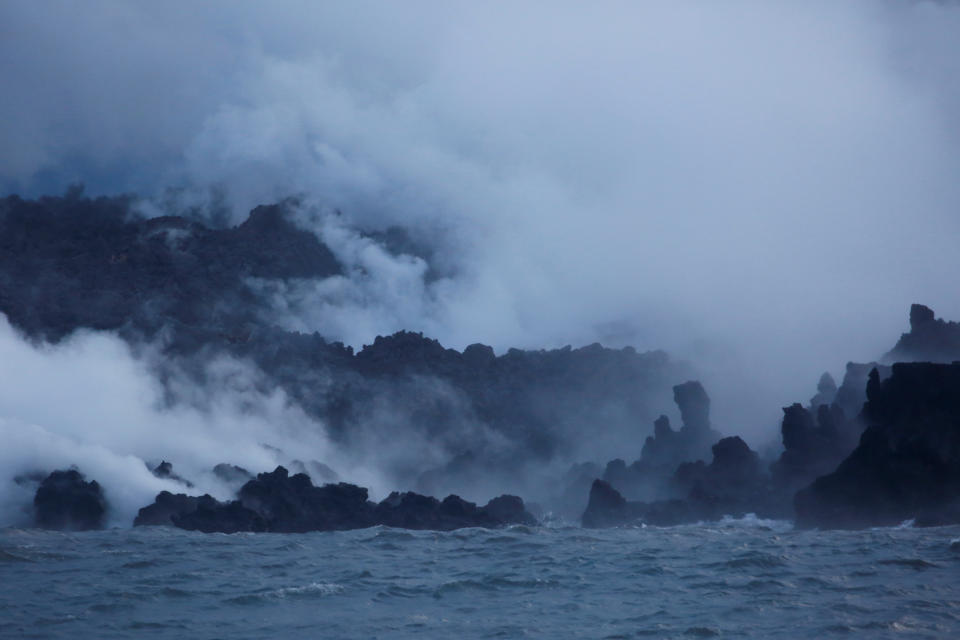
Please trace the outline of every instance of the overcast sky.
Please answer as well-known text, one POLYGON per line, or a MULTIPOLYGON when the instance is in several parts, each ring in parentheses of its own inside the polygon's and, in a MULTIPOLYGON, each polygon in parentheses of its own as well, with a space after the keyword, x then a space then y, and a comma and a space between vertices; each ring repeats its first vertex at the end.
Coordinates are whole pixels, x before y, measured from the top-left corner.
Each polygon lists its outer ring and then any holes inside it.
POLYGON ((444 243, 439 254, 455 276, 428 284, 417 261, 391 261, 339 227, 318 223, 318 232, 341 241, 336 250, 367 273, 363 282, 314 283, 277 297, 292 326, 325 328, 330 336, 359 345, 398 328, 422 330, 457 348, 478 340, 496 346, 546 347, 592 342, 666 349, 701 365, 722 421, 776 418, 778 405, 810 397, 819 372, 881 355, 905 328, 909 303, 926 302, 941 315, 960 319, 955 279, 960 270, 960 6, 947 2, 730 1, 481 3, 9 1, 0 4, 0 191, 28 195, 58 192, 80 180, 95 194, 134 191, 150 198, 169 186, 225 190, 239 222, 251 206, 298 192, 321 208, 342 210, 347 220, 364 226, 406 225, 444 243))

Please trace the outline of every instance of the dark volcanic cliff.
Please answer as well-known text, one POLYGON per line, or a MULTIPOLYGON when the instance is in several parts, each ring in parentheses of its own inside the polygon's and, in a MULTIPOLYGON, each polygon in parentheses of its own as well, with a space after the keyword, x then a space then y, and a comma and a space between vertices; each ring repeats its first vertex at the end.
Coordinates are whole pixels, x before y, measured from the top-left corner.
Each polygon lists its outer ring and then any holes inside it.
POLYGON ((947 363, 960 359, 960 323, 937 319, 933 310, 921 304, 912 304, 910 312, 910 331, 902 335, 893 349, 883 357, 885 362, 908 362, 919 361, 947 363))
MULTIPOLYGON (((620 459, 609 462, 602 478, 591 487, 589 502, 582 518, 584 526, 611 526, 639 521, 651 524, 670 524, 703 520, 750 511, 772 517, 795 517, 800 526, 851 527, 890 525, 914 518, 919 524, 960 523, 960 364, 898 363, 891 366, 874 363, 848 363, 842 385, 838 388, 828 373, 823 375, 808 406, 796 403, 784 409, 781 431, 784 450, 767 471, 740 438, 724 438, 713 445, 713 462, 691 455, 690 433, 673 431, 663 415, 655 423, 655 435, 647 440, 641 460, 628 467, 620 459), (688 461, 678 461, 677 451, 684 451, 688 461)), ((960 342, 960 324, 936 319, 929 308, 914 304, 910 314, 911 330, 886 357, 947 359, 960 342)))
MULTIPOLYGON (((0 308, 12 325, 35 340, 58 341, 80 328, 113 331, 135 346, 146 341, 163 349, 154 364, 161 380, 188 374, 196 386, 206 385, 205 365, 213 357, 228 356, 256 366, 262 391, 279 390, 321 423, 329 436, 343 446, 394 446, 398 442, 429 442, 444 462, 427 464, 414 453, 385 471, 403 484, 428 493, 457 491, 500 473, 507 484, 524 473, 524 462, 568 458, 626 432, 640 438, 676 382, 690 375, 661 352, 605 349, 599 345, 543 351, 510 350, 498 356, 490 347, 475 343, 460 353, 418 333, 404 332, 377 338, 359 350, 323 338, 322 317, 313 335, 288 331, 272 324, 273 302, 255 282, 285 283, 348 276, 332 250, 314 234, 293 224, 294 201, 256 208, 240 226, 215 228, 190 218, 174 216, 147 218, 138 213, 131 197, 87 199, 74 190, 61 198, 23 199, 13 196, 0 200, 0 308)), ((384 241, 385 251, 406 244, 384 241)), ((172 385, 170 402, 179 401, 172 385)))
POLYGON ((341 272, 333 254, 313 234, 295 227, 285 217, 283 204, 256 208, 242 225, 216 230, 182 217, 170 216, 147 219, 137 214, 129 197, 87 199, 76 193, 63 198, 42 198, 33 202, 13 196, 0 200, 0 308, 14 325, 33 336, 56 340, 79 328, 138 331, 151 334, 166 324, 230 331, 254 320, 262 304, 244 282, 248 278, 327 277, 341 272))
MULTIPOLYGON (((312 335, 288 331, 273 324, 273 292, 291 283, 353 277, 332 248, 294 222, 294 201, 256 208, 245 222, 233 227, 210 226, 185 216, 143 217, 128 197, 89 199, 73 190, 62 198, 0 199, 0 310, 18 330, 37 341, 58 342, 78 329, 110 330, 136 348, 147 343, 160 355, 150 362, 162 382, 179 375, 203 389, 211 357, 228 357, 254 367, 259 392, 281 391, 343 450, 385 452, 379 470, 396 485, 428 494, 522 492, 556 470, 552 463, 640 453, 632 465, 617 457, 603 468, 592 463, 575 466, 555 488, 564 506, 582 505, 595 478, 584 523, 607 525, 636 519, 667 524, 749 512, 789 518, 794 500, 800 524, 823 526, 887 524, 910 518, 929 523, 958 520, 958 365, 849 363, 841 386, 823 375, 809 404, 785 406, 781 430, 784 452, 769 466, 738 437, 721 438, 709 422, 710 399, 700 383, 686 380, 691 373, 659 351, 611 350, 598 345, 535 351, 511 349, 498 356, 489 345, 472 344, 460 352, 409 330, 375 338, 359 350, 323 338, 323 317, 312 335), (671 392, 682 417, 682 428, 674 430, 665 416, 653 420, 669 403, 671 392)), ((316 487, 299 475, 246 483, 241 502, 220 503, 208 497, 161 494, 148 517, 201 529, 290 531, 376 523, 449 528, 460 522, 483 522, 488 512, 455 496, 443 501, 412 493, 398 493, 376 506, 344 482, 316 487), (341 519, 328 510, 344 501, 353 505, 341 519), (256 490, 279 490, 256 505, 256 490)), ((53 526, 95 527, 102 523, 105 507, 98 486, 72 473, 50 476, 34 507, 53 526), (85 505, 80 513, 70 513, 73 503, 85 505)), ((949 362, 960 357, 960 324, 937 319, 928 307, 912 305, 909 330, 883 360, 949 362)), ((431 251, 402 240, 403 233, 374 231, 366 237, 386 250, 431 251)), ((190 487, 163 461, 153 473, 190 487)), ((320 477, 338 475, 321 462, 307 458, 320 477)), ((178 385, 168 385, 169 403, 180 402, 178 385)), ((511 501, 495 505, 510 512, 511 501)), ((291 468, 307 467, 291 458, 291 468)))
POLYGON ((916 519, 921 525, 960 522, 960 364, 899 363, 892 366, 892 376, 882 382, 874 372, 867 387, 868 401, 862 413, 867 425, 856 449, 831 473, 819 478, 796 496, 797 521, 799 526, 852 527, 893 525, 908 519, 916 519))

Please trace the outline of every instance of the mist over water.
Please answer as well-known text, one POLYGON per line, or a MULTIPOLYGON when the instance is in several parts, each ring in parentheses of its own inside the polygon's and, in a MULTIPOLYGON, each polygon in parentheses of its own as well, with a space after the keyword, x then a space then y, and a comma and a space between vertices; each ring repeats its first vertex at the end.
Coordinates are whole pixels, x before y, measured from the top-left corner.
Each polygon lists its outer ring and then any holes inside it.
MULTIPOLYGON (((277 465, 317 460, 348 474, 351 480, 371 488, 371 495, 382 497, 391 488, 373 464, 361 464, 355 457, 328 442, 323 427, 277 390, 267 394, 257 388, 257 370, 237 360, 215 360, 207 366, 208 384, 202 389, 178 389, 178 403, 169 405, 153 370, 148 352, 136 357, 122 340, 109 334, 81 332, 55 347, 30 345, 0 316, 0 357, 4 364, 0 373, 0 438, 3 442, 0 461, 5 477, 0 496, 0 526, 28 526, 34 517, 30 508, 37 482, 10 482, 13 477, 75 466, 103 486, 109 506, 108 525, 128 527, 139 509, 150 503, 159 491, 183 492, 187 488, 173 480, 157 478, 149 471, 163 460, 174 460, 174 471, 194 483, 191 494, 207 493, 228 500, 236 489, 211 473, 215 465, 225 462, 240 465, 254 473, 271 470, 277 465)), ((190 379, 184 374, 173 379, 173 384, 190 384, 190 379)))
MULTIPOLYGON (((317 281, 257 283, 274 302, 270 322, 359 346, 400 329, 420 331, 457 350, 480 341, 498 350, 603 344, 665 350, 694 364, 712 398, 713 423, 722 432, 743 434, 755 447, 775 438, 781 406, 808 399, 822 370, 840 377, 845 361, 878 358, 906 328, 906 310, 913 301, 928 304, 944 317, 960 317, 951 274, 958 272, 960 129, 957 124, 960 9, 955 3, 706 2, 614 3, 588 9, 570 2, 509 7, 458 3, 351 4, 349 8, 308 3, 207 3, 199 7, 99 1, 77 4, 6 2, 0 10, 0 76, 11 89, 0 107, 0 188, 28 196, 58 192, 79 180, 93 193, 137 192, 152 214, 182 212, 238 224, 254 205, 299 195, 298 223, 318 233, 347 268, 345 275, 317 281), (430 255, 395 255, 357 231, 402 226, 430 255)), ((195 473, 225 459, 261 470, 276 461, 259 445, 282 424, 308 423, 281 398, 252 396, 228 383, 210 400, 216 411, 160 408, 149 376, 114 338, 85 336, 59 349, 29 349, 3 325, 3 346, 44 376, 9 374, 5 419, 39 426, 64 453, 56 465, 77 457, 76 436, 96 432, 110 447, 110 465, 129 466, 137 501, 164 485, 132 458, 176 458, 195 473), (103 380, 91 390, 77 381, 103 380)), ((321 426, 309 424, 311 454, 333 465, 321 426)), ((376 476, 349 478, 376 486, 376 476)))

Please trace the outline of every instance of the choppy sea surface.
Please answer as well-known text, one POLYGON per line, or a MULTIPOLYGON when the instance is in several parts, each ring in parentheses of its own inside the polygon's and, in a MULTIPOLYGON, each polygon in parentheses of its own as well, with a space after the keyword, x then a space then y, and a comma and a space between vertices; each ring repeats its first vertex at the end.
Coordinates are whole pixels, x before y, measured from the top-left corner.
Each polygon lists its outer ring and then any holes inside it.
POLYGON ((708 637, 761 638, 882 637, 960 638, 960 527, 917 529, 908 527, 847 532, 793 531, 788 523, 748 519, 679 527, 588 530, 572 527, 516 527, 500 530, 471 529, 442 533, 377 528, 346 532, 301 534, 204 534, 164 528, 117 529, 97 532, 65 533, 16 529, 0 529, 0 638, 559 638, 708 637))

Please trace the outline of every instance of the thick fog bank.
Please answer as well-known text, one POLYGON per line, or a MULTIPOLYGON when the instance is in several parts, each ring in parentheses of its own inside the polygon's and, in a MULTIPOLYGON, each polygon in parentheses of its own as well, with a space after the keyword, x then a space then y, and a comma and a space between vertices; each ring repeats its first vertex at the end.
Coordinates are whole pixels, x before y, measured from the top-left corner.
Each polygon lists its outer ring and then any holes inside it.
POLYGON ((587 9, 574 3, 530 4, 518 7, 449 3, 319 5, 315 3, 207 3, 202 6, 101 1, 81 3, 5 2, 1 10, 0 75, 9 89, 0 109, 0 183, 7 192, 50 193, 81 180, 95 192, 156 192, 160 211, 210 205, 238 223, 252 206, 297 193, 369 230, 399 224, 433 245, 434 280, 419 261, 379 265, 374 251, 344 242, 366 277, 274 292, 290 325, 311 329, 319 316, 341 318, 328 337, 360 345, 399 329, 422 330, 455 349, 480 341, 498 349, 591 343, 663 349, 696 362, 713 397, 716 423, 759 440, 776 425, 777 408, 801 396, 825 367, 839 377, 845 360, 871 360, 901 328, 902 309, 921 299, 949 317, 960 317, 960 305, 947 274, 957 272, 958 140, 960 8, 953 2, 699 2, 613 3, 587 9))

